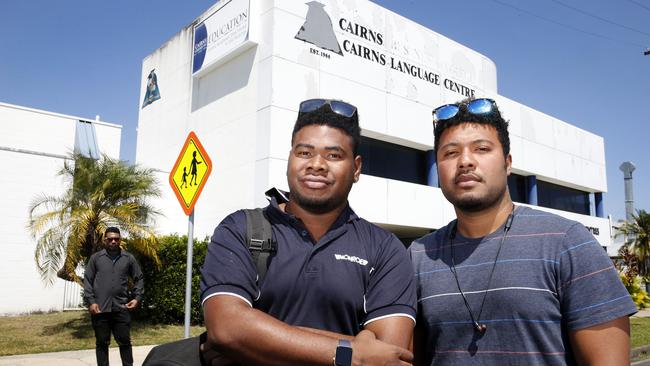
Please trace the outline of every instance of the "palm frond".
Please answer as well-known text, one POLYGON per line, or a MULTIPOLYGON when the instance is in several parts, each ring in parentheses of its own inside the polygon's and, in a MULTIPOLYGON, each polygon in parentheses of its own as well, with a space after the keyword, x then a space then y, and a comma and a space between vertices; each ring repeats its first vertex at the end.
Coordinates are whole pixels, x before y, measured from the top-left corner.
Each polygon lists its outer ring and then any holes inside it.
POLYGON ((152 219, 159 213, 147 203, 148 199, 159 196, 161 193, 153 171, 124 163, 105 156, 99 160, 95 160, 71 153, 71 158, 66 160, 58 173, 66 183, 66 190, 59 196, 43 194, 34 198, 29 210, 29 228, 37 243, 35 259, 44 282, 52 282, 57 269, 60 276, 79 281, 74 271, 79 264, 94 252, 101 249, 103 234, 108 226, 118 226, 138 243, 137 249, 157 262, 157 244, 154 231, 151 226, 152 219))
POLYGON ((56 278, 56 274, 63 264, 65 257, 65 250, 66 246, 64 240, 64 233, 54 228, 47 231, 41 236, 37 242, 35 253, 35 261, 42 281, 47 285, 52 285, 56 278))
POLYGON ((638 210, 637 213, 632 215, 632 220, 623 223, 618 230, 617 236, 624 235, 626 238, 625 245, 638 259, 638 266, 639 274, 644 277, 650 276, 650 214, 644 210, 638 210))

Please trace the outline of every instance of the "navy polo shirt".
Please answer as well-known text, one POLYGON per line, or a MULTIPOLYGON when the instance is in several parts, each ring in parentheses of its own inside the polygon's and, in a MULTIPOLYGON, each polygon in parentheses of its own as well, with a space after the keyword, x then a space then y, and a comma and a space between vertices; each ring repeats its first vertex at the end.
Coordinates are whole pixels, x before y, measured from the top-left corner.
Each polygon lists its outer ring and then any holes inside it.
POLYGON ((327 330, 348 335, 357 335, 369 322, 391 316, 405 316, 415 321, 416 298, 413 269, 406 250, 403 245, 393 234, 358 217, 348 205, 320 241, 315 242, 301 222, 278 207, 278 200, 282 202, 282 196, 272 197, 266 212, 273 229, 273 236, 278 245, 278 251, 271 259, 261 290, 257 283, 257 272, 246 242, 246 219, 244 211, 238 211, 225 218, 214 231, 202 269, 201 292, 202 301, 217 295, 231 295, 242 299, 256 308, 288 324, 327 330))

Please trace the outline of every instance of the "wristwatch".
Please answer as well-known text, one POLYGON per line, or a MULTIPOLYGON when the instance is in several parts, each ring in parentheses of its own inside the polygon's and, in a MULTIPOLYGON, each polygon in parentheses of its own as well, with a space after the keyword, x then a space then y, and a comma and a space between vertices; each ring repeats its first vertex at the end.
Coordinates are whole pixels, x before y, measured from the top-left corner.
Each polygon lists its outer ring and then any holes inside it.
POLYGON ((352 366, 352 349, 350 341, 342 339, 339 340, 334 359, 334 366, 352 366))

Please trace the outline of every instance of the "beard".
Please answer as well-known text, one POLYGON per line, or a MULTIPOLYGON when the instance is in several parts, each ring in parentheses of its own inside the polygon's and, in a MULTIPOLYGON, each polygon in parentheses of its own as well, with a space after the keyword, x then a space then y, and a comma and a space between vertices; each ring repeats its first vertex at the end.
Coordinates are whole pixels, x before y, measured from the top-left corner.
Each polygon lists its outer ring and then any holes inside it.
POLYGON ((349 192, 350 192, 353 182, 351 180, 343 195, 338 195, 334 194, 327 197, 311 197, 303 194, 297 189, 290 186, 290 200, 294 202, 298 206, 309 212, 316 214, 324 214, 333 211, 346 204, 349 192))
POLYGON ((479 212, 492 207, 496 206, 506 193, 507 185, 502 186, 489 189, 485 194, 481 196, 473 194, 469 194, 465 196, 460 195, 456 197, 449 195, 443 193, 448 200, 450 202, 461 211, 468 212, 479 212))

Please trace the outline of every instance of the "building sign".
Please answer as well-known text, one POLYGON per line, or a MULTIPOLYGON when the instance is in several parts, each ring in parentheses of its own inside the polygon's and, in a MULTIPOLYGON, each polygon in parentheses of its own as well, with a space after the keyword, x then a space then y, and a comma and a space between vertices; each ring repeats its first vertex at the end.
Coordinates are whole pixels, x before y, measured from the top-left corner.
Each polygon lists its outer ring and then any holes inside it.
POLYGON ((305 21, 296 35, 295 38, 315 45, 320 48, 334 52, 340 55, 343 55, 340 46, 333 29, 330 17, 324 10, 324 5, 315 1, 311 1, 307 3, 308 9, 305 21))
POLYGON ((587 230, 591 232, 592 234, 596 236, 600 235, 600 229, 597 227, 589 226, 585 226, 587 230))
POLYGON ((190 215, 211 172, 212 168, 212 164, 211 160, 194 132, 190 132, 172 169, 169 176, 169 182, 180 204, 186 215, 190 215))
POLYGON ((373 62, 386 67, 392 71, 404 74, 410 77, 422 80, 438 87, 442 87, 465 97, 474 97, 475 91, 474 89, 421 65, 416 64, 411 61, 400 58, 385 51, 386 47, 384 43, 385 35, 364 24, 360 24, 344 17, 337 18, 333 25, 324 5, 316 1, 311 1, 306 4, 308 8, 304 23, 294 38, 313 44, 321 50, 310 47, 310 53, 329 59, 331 52, 344 56, 350 55, 362 59, 367 62, 373 62), (335 32, 341 33, 345 36, 340 45, 335 32))
POLYGON ((222 0, 223 5, 212 14, 194 28, 193 55, 193 62, 192 75, 207 68, 236 49, 247 41, 249 37, 249 17, 250 13, 249 0, 222 0))
POLYGON ((147 78, 146 87, 146 92, 144 98, 143 103, 141 108, 145 108, 147 106, 160 98, 160 93, 157 80, 157 77, 155 73, 155 69, 152 69, 147 78))

